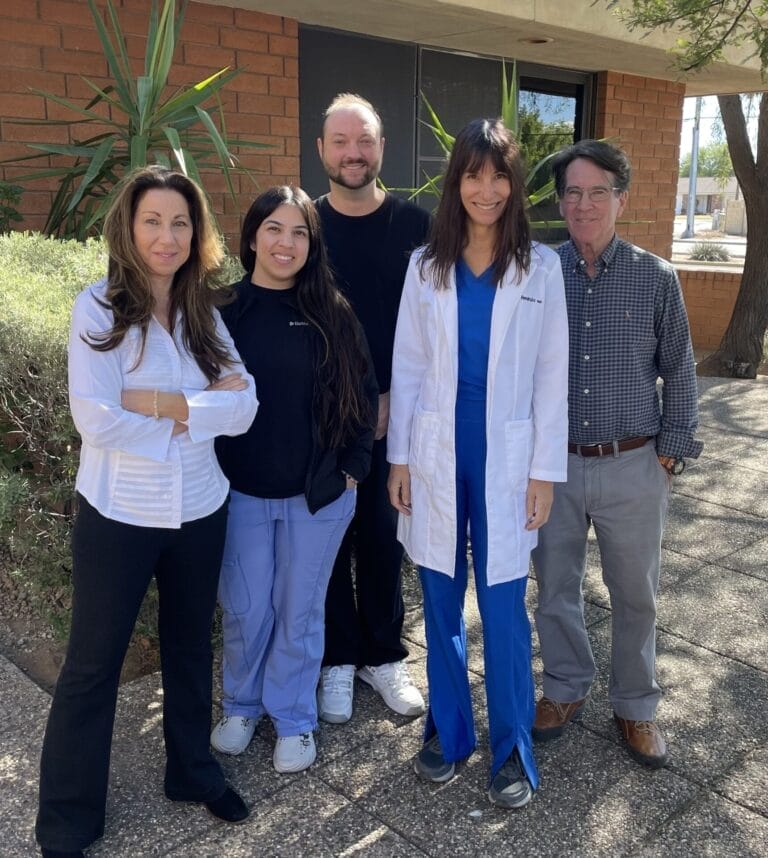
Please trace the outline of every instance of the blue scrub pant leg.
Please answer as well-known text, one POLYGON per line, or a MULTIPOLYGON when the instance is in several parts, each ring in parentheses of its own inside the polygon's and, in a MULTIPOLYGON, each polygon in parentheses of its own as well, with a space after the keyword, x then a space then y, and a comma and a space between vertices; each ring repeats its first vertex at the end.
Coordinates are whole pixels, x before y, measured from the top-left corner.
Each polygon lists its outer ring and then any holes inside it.
POLYGON ((224 611, 224 713, 255 718, 266 712, 273 721, 278 736, 293 736, 317 728, 316 691, 324 645, 324 607, 326 591, 336 553, 354 512, 355 490, 346 490, 339 498, 311 515, 302 496, 283 499, 263 499, 232 492, 220 597, 224 611))
POLYGON ((485 505, 485 475, 486 441, 484 413, 474 402, 468 409, 460 401, 457 405, 456 435, 457 485, 457 553, 453 577, 421 567, 428 654, 427 663, 430 703, 425 732, 426 741, 437 731, 446 760, 455 761, 468 756, 476 745, 467 672, 466 632, 463 615, 463 605, 467 576, 466 533, 469 524, 478 604, 483 625, 485 679, 492 761, 491 778, 495 775, 516 746, 532 787, 538 786, 538 776, 533 755, 530 731, 534 712, 534 690, 531 663, 530 626, 525 606, 526 578, 487 586, 487 519, 485 505))

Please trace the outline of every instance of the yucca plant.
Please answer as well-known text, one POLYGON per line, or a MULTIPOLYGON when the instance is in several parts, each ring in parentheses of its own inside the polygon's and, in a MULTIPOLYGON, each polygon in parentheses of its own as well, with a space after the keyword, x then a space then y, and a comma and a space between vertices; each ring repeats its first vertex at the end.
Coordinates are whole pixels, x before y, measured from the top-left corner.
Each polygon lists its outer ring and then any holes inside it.
MULTIPOLYGON (((519 139, 520 135, 519 91, 516 70, 516 63, 513 61, 509 78, 507 74, 507 64, 502 62, 502 75, 500 117, 508 129, 519 139)), ((550 178, 533 191, 534 181, 548 161, 554 156, 555 151, 535 163, 529 170, 526 180, 528 206, 532 207, 555 195, 554 179, 550 178)), ((438 115, 423 92, 421 96, 425 108, 429 116, 429 121, 420 120, 431 132, 447 159, 450 155, 456 138, 447 131, 438 115)), ((443 178, 443 174, 435 176, 425 175, 423 184, 417 188, 407 189, 414 198, 423 193, 440 197, 440 183, 443 178)), ((533 224, 535 226, 547 226, 544 222, 533 224)))
POLYGON ((17 182, 53 177, 61 180, 44 229, 46 234, 82 240, 96 231, 108 209, 116 183, 130 169, 152 163, 171 164, 199 182, 201 169, 215 166, 221 169, 234 199, 232 172, 245 172, 233 151, 245 148, 264 148, 264 144, 228 137, 219 93, 240 71, 224 67, 202 81, 167 94, 168 80, 188 1, 183 0, 177 15, 175 0, 151 1, 143 75, 132 77, 125 39, 113 1, 106 0, 106 24, 94 0, 87 0, 113 81, 103 88, 83 77, 94 96, 85 107, 46 91, 31 90, 81 116, 77 120, 25 120, 36 124, 63 125, 86 130, 93 124, 109 129, 67 145, 29 144, 37 153, 14 161, 27 161, 61 155, 75 162, 45 169, 16 178, 17 182), (210 101, 216 102, 213 107, 203 106, 210 101))

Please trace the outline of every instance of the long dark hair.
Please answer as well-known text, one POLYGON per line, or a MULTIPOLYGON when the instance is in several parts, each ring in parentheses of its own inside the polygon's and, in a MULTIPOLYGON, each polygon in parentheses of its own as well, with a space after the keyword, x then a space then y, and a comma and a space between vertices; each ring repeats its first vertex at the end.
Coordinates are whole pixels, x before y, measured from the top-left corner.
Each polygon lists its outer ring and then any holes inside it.
POLYGON ((255 266, 256 254, 252 247, 256 233, 263 221, 282 205, 295 206, 301 212, 309 233, 309 249, 306 263, 296 276, 297 301, 302 314, 319 334, 320 346, 316 354, 315 404, 322 443, 327 449, 338 449, 354 439, 362 429, 373 427, 374 418, 362 384, 368 368, 367 351, 363 345, 361 329, 348 302, 336 286, 329 267, 319 219, 314 205, 308 195, 299 187, 289 185, 272 187, 257 197, 246 214, 241 232, 240 257, 244 269, 251 275, 255 266))
POLYGON ((465 173, 480 171, 486 162, 490 162, 495 170, 505 174, 510 182, 511 192, 497 225, 492 265, 493 281, 499 285, 508 269, 515 264, 518 283, 530 265, 531 243, 530 228, 525 209, 526 196, 523 165, 519 148, 511 132, 497 119, 475 119, 463 128, 457 136, 447 165, 441 197, 428 243, 420 261, 422 276, 429 270, 436 289, 448 288, 451 268, 458 262, 467 243, 467 215, 461 200, 460 190, 461 180, 465 173))
POLYGON ((89 332, 83 339, 96 351, 108 351, 118 346, 133 325, 140 326, 142 338, 141 352, 137 364, 141 361, 154 302, 150 284, 150 272, 137 251, 133 235, 133 221, 141 197, 150 189, 168 189, 181 193, 188 205, 193 232, 189 258, 175 274, 170 293, 169 319, 172 326, 179 311, 184 344, 209 382, 219 377, 222 368, 234 364, 229 351, 217 335, 212 308, 223 300, 225 293, 220 290, 217 277, 224 255, 221 240, 215 228, 205 196, 197 184, 182 173, 160 166, 149 166, 132 171, 124 180, 105 219, 103 234, 109 250, 106 304, 113 313, 113 327, 105 332, 89 332))

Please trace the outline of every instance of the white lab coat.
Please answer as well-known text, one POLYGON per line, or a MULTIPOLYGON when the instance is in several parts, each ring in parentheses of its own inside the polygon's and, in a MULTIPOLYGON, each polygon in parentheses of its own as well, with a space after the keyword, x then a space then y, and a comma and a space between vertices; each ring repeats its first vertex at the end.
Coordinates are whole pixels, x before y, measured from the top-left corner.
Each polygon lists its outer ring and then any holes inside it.
MULTIPOLYGON (((537 531, 526 531, 525 497, 529 478, 564 483, 567 473, 568 326, 560 258, 547 247, 534 243, 529 271, 518 285, 514 268, 506 275, 495 296, 492 313, 487 380, 486 431, 487 435, 486 498, 488 529, 488 585, 524 577, 528 571, 530 550, 536 545, 537 531)), ((394 345, 387 458, 392 463, 410 466, 412 516, 399 516, 398 537, 414 563, 454 576, 456 544, 455 413, 458 371, 458 313, 455 273, 451 272, 449 289, 437 290, 419 273, 420 250, 411 256, 402 294, 394 345)))

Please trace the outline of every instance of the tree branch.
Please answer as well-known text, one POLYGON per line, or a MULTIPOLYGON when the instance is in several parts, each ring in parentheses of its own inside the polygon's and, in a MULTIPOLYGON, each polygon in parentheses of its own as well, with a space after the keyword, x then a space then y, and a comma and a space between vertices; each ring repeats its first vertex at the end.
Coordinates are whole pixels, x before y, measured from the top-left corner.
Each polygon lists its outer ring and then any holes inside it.
POLYGON ((733 166, 735 174, 746 198, 755 186, 756 174, 756 164, 752 151, 747 129, 746 121, 740 95, 718 95, 718 101, 733 166))

